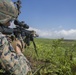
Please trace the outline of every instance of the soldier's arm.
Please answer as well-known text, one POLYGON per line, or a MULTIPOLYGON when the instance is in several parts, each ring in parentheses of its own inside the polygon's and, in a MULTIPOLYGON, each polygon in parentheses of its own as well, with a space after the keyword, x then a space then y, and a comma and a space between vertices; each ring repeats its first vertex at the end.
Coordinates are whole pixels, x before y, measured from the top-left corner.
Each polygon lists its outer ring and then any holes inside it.
POLYGON ((31 71, 31 69, 29 65, 28 66, 29 63, 25 56, 23 55, 18 47, 16 47, 17 54, 16 55, 15 51, 11 45, 11 43, 10 45, 6 38, 7 37, 3 36, 0 32, 0 52, 1 62, 3 65, 5 69, 6 70, 15 75, 25 75, 29 72, 27 71, 31 71))

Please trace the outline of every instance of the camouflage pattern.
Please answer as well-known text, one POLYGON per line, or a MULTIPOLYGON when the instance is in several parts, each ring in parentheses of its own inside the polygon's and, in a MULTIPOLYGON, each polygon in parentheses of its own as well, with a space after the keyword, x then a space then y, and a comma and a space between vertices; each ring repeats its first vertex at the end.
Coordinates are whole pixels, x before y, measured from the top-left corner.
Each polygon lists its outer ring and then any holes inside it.
POLYGON ((16 75, 32 75, 31 72, 31 70, 29 62, 22 53, 18 54, 15 53, 15 51, 11 45, 8 41, 6 37, 7 36, 4 36, 1 32, 0 34, 0 56, 1 60, 0 58, 2 66, 2 67, 6 70, 10 72, 11 74, 16 75), (29 73, 31 74, 28 74, 29 73))
POLYGON ((18 10, 17 9, 11 0, 0 0, 0 23, 4 24, 9 21, 9 20, 14 19, 18 16, 18 10))

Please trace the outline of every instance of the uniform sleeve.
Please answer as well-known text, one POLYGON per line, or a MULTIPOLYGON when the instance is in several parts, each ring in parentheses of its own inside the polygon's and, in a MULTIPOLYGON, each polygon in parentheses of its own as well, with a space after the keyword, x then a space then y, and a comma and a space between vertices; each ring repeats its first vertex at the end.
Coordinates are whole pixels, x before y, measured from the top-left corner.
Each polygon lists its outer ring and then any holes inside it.
POLYGON ((29 63, 29 62, 26 58, 22 53, 18 54, 16 54, 14 49, 13 48, 9 43, 7 40, 8 39, 4 36, 0 36, 0 54, 1 62, 3 65, 3 66, 5 69, 6 70, 15 75, 26 75, 30 70, 31 72, 31 69, 29 63))

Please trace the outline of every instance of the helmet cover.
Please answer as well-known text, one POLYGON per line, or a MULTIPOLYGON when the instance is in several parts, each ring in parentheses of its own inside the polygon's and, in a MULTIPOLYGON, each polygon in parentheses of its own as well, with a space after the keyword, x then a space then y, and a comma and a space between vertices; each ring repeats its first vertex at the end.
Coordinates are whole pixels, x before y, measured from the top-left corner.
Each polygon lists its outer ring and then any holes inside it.
POLYGON ((0 23, 3 24, 4 24, 10 20, 15 19, 18 15, 18 10, 17 9, 11 0, 0 0, 0 23))

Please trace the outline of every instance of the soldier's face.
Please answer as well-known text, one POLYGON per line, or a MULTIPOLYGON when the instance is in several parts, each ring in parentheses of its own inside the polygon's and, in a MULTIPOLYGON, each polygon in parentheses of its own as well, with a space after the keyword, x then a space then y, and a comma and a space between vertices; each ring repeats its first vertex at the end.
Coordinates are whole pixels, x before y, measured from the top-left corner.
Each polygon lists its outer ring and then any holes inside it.
POLYGON ((9 21, 4 25, 9 26, 11 25, 9 21))
POLYGON ((9 26, 11 25, 12 20, 9 20, 9 21, 4 24, 4 25, 9 26))

